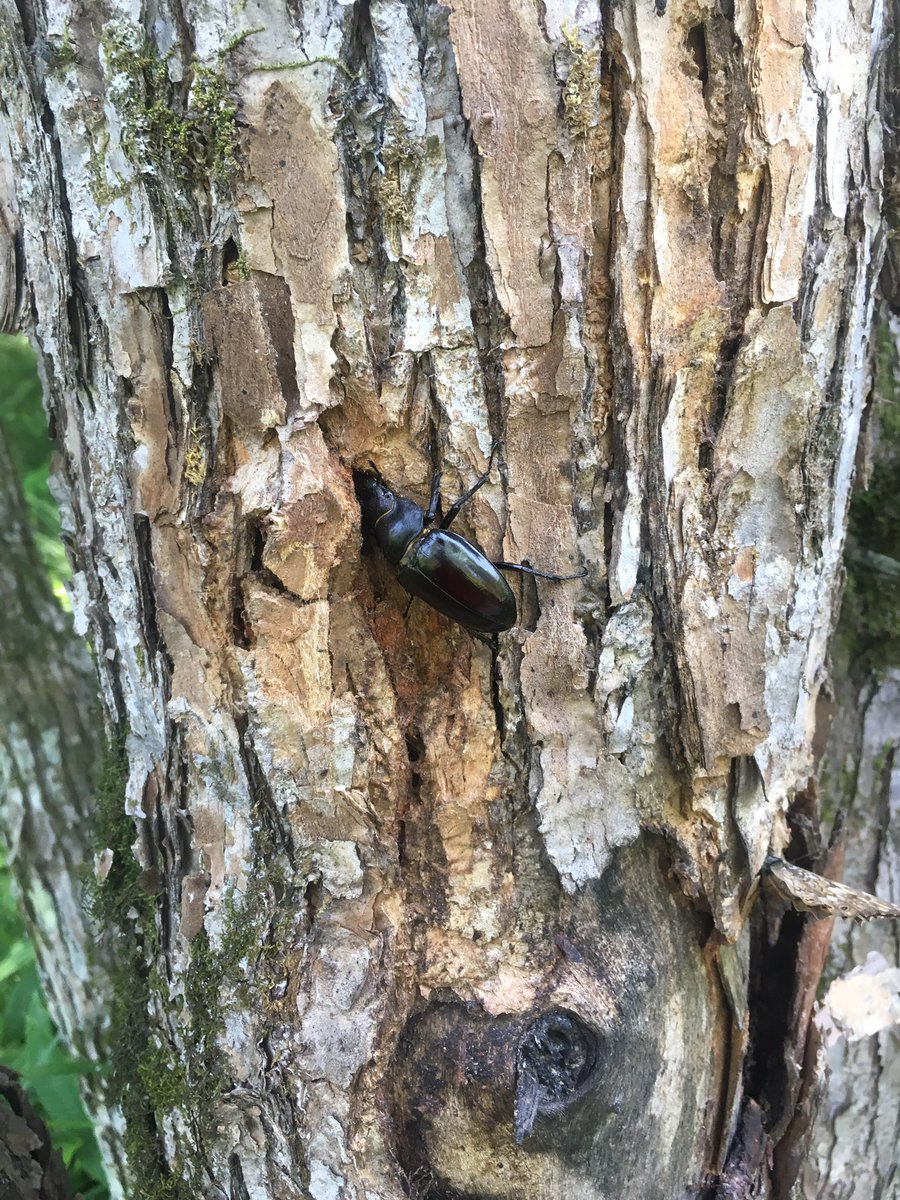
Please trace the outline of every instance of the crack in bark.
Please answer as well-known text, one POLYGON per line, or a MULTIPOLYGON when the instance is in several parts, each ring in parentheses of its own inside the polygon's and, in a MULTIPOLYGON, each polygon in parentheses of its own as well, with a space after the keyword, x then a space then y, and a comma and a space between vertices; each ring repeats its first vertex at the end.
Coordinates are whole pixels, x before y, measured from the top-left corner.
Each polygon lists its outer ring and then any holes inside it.
POLYGON ((654 367, 648 423, 652 436, 652 450, 647 463, 647 487, 643 502, 642 539, 644 545, 651 547, 648 583, 653 607, 657 669, 671 687, 665 701, 672 719, 665 724, 665 735, 673 765, 686 781, 691 775, 691 764, 697 763, 708 769, 698 717, 698 709, 690 667, 683 654, 682 635, 678 622, 678 587, 668 531, 668 492, 663 473, 662 426, 674 393, 674 380, 667 381, 662 362, 654 367))
POLYGON ((448 66, 452 71, 456 87, 457 110, 444 116, 445 128, 451 124, 462 129, 462 142, 471 167, 471 204, 468 212, 473 213, 472 232, 475 255, 467 265, 463 260, 463 273, 466 281, 472 328, 476 341, 492 440, 503 443, 505 435, 505 377, 501 358, 504 346, 511 344, 511 329, 509 320, 498 299, 491 269, 488 263, 487 242, 482 194, 480 157, 469 120, 465 115, 461 85, 453 56, 449 34, 449 16, 447 10, 434 4, 430 11, 430 31, 433 44, 447 46, 448 66))
POLYGON ((364 322, 371 366, 377 392, 390 369, 390 356, 401 342, 405 319, 405 303, 402 273, 388 254, 384 214, 373 192, 372 177, 385 167, 378 161, 384 147, 390 104, 378 71, 376 47, 367 0, 356 0, 347 19, 340 59, 353 83, 340 83, 334 102, 339 111, 339 124, 335 139, 344 176, 348 256, 353 276, 353 287, 363 302, 364 322), (377 227, 370 222, 373 213, 380 214, 377 227))
POLYGON ((163 654, 168 662, 169 667, 167 685, 170 680, 172 664, 161 637, 159 628, 153 572, 152 531, 149 518, 144 513, 135 513, 133 517, 134 533, 137 550, 136 559, 136 575, 139 586, 138 591, 140 602, 140 619, 144 642, 147 650, 149 668, 157 683, 161 682, 158 677, 158 655, 163 654))

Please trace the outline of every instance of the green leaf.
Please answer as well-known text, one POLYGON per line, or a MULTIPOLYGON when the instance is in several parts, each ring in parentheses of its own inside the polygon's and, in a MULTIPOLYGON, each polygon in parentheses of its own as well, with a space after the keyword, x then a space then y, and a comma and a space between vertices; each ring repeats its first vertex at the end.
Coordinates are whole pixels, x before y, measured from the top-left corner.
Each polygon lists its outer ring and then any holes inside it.
POLYGON ((36 971, 32 963, 18 975, 8 980, 3 997, 2 1019, 0 1023, 3 1031, 3 1040, 18 1043, 25 1042, 25 1019, 32 996, 39 986, 36 971))
POLYGON ((26 966, 34 961, 34 954, 30 943, 23 938, 13 943, 0 961, 0 984, 12 976, 16 975, 26 966))
POLYGON ((73 1193, 82 1195, 83 1200, 110 1200, 99 1149, 81 1101, 78 1084, 80 1076, 99 1069, 92 1063, 70 1057, 60 1045, 41 991, 33 954, 15 903, 10 872, 0 852, 0 945, 4 947, 0 965, 0 1061, 18 1071, 33 1103, 48 1126, 54 1145, 59 1149, 68 1169, 73 1193))
POLYGON ((47 418, 42 402, 42 390, 35 353, 25 337, 0 334, 0 422, 9 445, 15 468, 23 490, 35 536, 36 547, 56 593, 70 577, 69 565, 61 542, 59 513, 47 484, 53 446, 49 436, 47 418))

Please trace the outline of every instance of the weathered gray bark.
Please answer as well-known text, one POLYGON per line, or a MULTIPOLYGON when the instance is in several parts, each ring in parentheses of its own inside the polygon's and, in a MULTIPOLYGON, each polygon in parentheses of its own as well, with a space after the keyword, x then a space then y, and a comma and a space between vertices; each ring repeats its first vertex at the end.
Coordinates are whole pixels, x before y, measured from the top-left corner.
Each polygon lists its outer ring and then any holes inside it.
MULTIPOLYGON (((800 1197, 827 1200, 871 1200, 896 1194, 898 1161, 897 1132, 900 1121, 900 956, 895 925, 842 923, 835 932, 828 968, 829 986, 819 1018, 829 1064, 827 1092, 815 1126, 800 1197)), ((847 815, 844 881, 889 900, 900 901, 900 850, 897 832, 900 780, 896 762, 900 731, 900 672, 893 670, 880 682, 872 678, 854 688, 848 679, 838 695, 839 717, 832 735, 826 786, 832 798, 846 807, 847 815)))
POLYGON ((805 853, 816 712, 837 598, 847 505, 869 373, 868 334, 880 257, 881 128, 876 105, 881 8, 764 0, 728 6, 525 2, 159 5, 150 11, 49 2, 24 16, 3 0, 3 139, 29 151, 6 193, 79 530, 76 605, 95 642, 108 718, 126 737, 129 765, 122 798, 143 870, 128 922, 132 1072, 123 1089, 138 1195, 289 1197, 638 1197, 787 1195, 814 1071, 801 1065, 822 940, 799 914, 767 920, 755 898, 766 853, 805 853), (362 551, 350 468, 374 459, 395 486, 424 500, 433 466, 443 467, 445 497, 460 493, 484 467, 492 440, 503 443, 497 482, 474 498, 461 525, 495 556, 589 571, 583 583, 519 583, 520 625, 493 650, 405 596, 376 554, 362 551), (521 1140, 523 1080, 554 1044, 571 1069, 568 1094, 539 1096, 533 1133, 521 1140))
MULTIPOLYGON (((95 671, 83 643, 74 637, 70 622, 55 599, 33 543, 26 510, 4 435, 0 426, 0 839, 12 872, 33 943, 49 1009, 64 1043, 76 1056, 101 1064, 107 1062, 110 996, 107 976, 108 962, 83 902, 85 886, 93 870, 90 823, 102 744, 95 671)), ((109 1114, 99 1079, 87 1076, 84 1096, 94 1119, 115 1195, 121 1195, 116 1178, 123 1173, 120 1123, 109 1114)))
MULTIPOLYGON (((821 790, 825 807, 843 826, 840 851, 845 882, 890 901, 900 901, 900 847, 897 822, 900 803, 900 672, 897 668, 899 589, 892 577, 883 574, 883 562, 893 563, 900 540, 892 515, 896 503, 900 453, 896 440, 900 351, 900 323, 886 304, 871 416, 873 459, 865 465, 869 496, 854 528, 876 552, 867 557, 858 545, 851 548, 852 579, 833 654, 834 718, 823 763, 821 790)), ((811 1151, 796 1193, 805 1200, 871 1200, 896 1194, 898 1165, 897 1132, 900 1127, 900 1075, 898 1071, 900 1016, 900 944, 894 923, 865 925, 842 921, 834 932, 817 1023, 827 1058, 827 1089, 812 1132, 811 1151)), ((886 297, 896 300, 888 270, 881 283, 886 297)))

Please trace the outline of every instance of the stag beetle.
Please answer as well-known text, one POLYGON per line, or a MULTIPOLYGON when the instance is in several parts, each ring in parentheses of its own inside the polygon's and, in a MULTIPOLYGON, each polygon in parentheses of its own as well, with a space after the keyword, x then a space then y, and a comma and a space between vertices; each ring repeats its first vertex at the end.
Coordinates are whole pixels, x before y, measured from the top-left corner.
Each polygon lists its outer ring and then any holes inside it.
POLYGON ((475 634, 499 633, 513 627, 518 616, 514 595, 499 570, 514 570, 557 582, 584 577, 586 570, 574 575, 549 574, 522 564, 490 561, 477 546, 448 528, 466 502, 489 480, 497 445, 492 448, 487 471, 453 504, 436 528, 432 528, 439 509, 441 472, 435 474, 428 511, 390 489, 373 462, 369 471, 354 469, 353 474, 365 532, 373 535, 383 554, 395 570, 398 581, 406 590, 475 634))

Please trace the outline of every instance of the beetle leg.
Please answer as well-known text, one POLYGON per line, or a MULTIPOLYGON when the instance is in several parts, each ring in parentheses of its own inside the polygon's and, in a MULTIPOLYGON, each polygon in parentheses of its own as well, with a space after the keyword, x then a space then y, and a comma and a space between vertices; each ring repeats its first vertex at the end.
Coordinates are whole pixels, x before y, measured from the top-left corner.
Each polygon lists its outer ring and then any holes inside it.
POLYGON ((486 472, 478 478, 462 497, 453 504, 442 520, 439 528, 443 530, 448 528, 466 502, 489 480, 491 474, 495 455, 500 443, 495 441, 492 445, 488 466, 486 472))
POLYGON ((543 572, 524 564, 501 561, 494 561, 493 565, 499 569, 512 570, 527 573, 533 576, 556 582, 569 581, 583 578, 588 574, 586 569, 574 574, 562 575, 543 572))
POLYGON ((438 471, 434 475, 430 500, 428 509, 424 516, 424 525, 427 527, 432 524, 437 513, 440 502, 440 484, 442 477, 442 472, 438 471))
POLYGON ((499 639, 497 634, 486 634, 473 630, 469 630, 470 636, 474 639, 489 647, 495 655, 499 648, 499 639))

